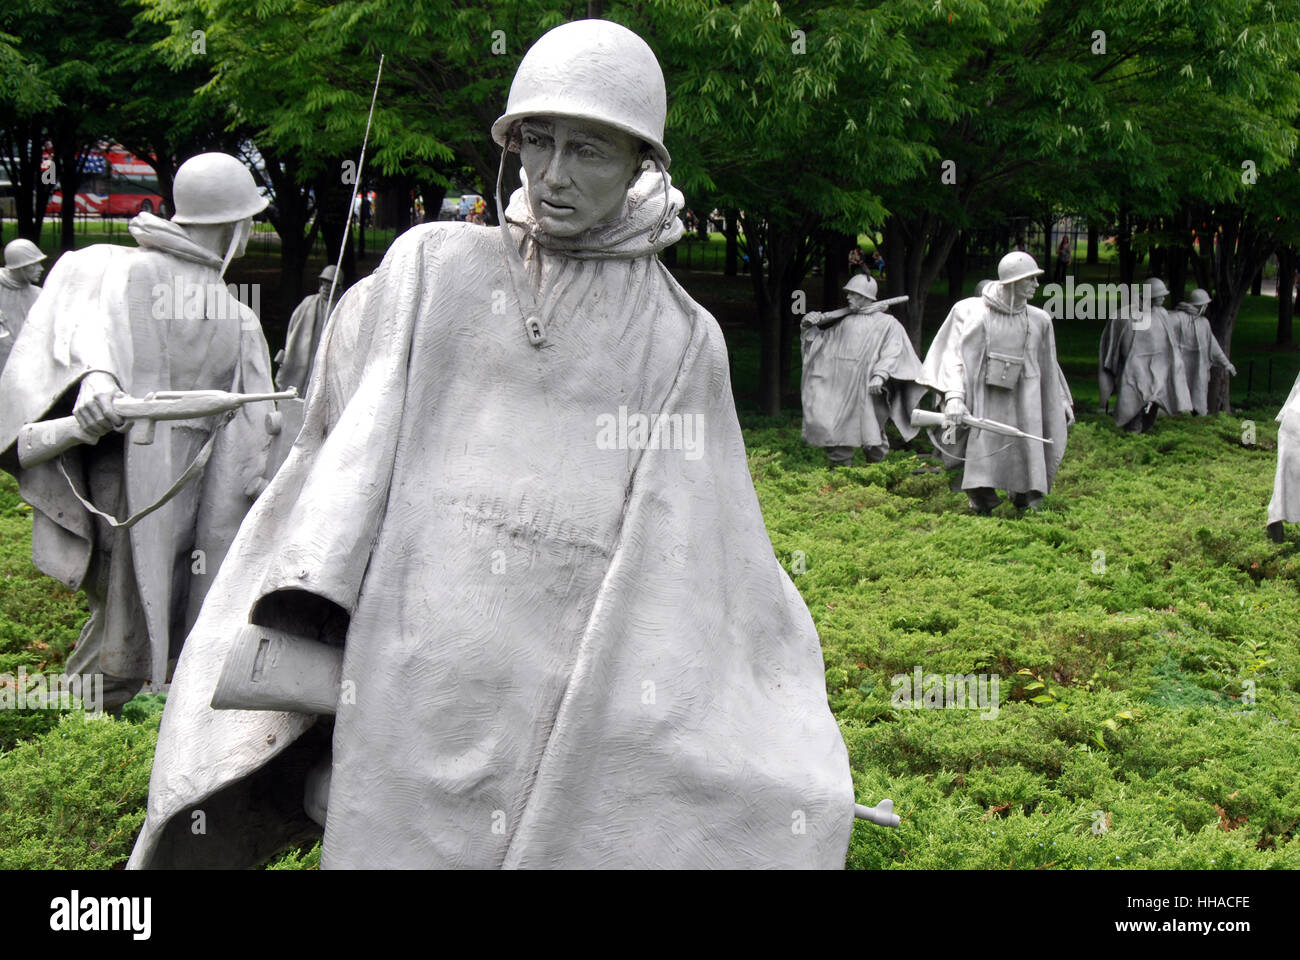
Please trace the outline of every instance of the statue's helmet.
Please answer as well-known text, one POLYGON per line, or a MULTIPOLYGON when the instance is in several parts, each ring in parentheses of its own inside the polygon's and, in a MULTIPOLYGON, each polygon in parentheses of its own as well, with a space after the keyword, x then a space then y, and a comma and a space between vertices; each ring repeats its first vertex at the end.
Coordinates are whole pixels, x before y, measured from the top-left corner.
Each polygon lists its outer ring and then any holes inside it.
POLYGON ((1188 297, 1187 302, 1194 306, 1198 306, 1207 305, 1211 302, 1211 298, 1206 290, 1199 288, 1195 288, 1188 297))
POLYGON ((1044 271, 1038 267, 1033 257, 1024 251, 1015 251, 1008 254, 1001 259, 998 266, 998 280, 1003 283, 1013 282, 1034 276, 1042 275, 1044 271))
POLYGON ((4 267, 9 268, 20 268, 48 259, 33 242, 27 239, 19 238, 8 243, 4 249, 4 267))
POLYGON ((175 212, 171 221, 182 224, 216 224, 237 222, 253 216, 265 209, 270 202, 260 194, 249 170, 236 158, 227 154, 212 152, 197 155, 184 162, 177 171, 174 181, 175 212))
POLYGON ((336 265, 330 264, 324 267, 318 275, 318 279, 332 282, 334 281, 337 271, 336 265))
POLYGON ((875 300, 877 296, 878 286, 876 279, 863 274, 857 274, 842 288, 847 292, 858 294, 870 300, 875 300))
POLYGON ((1169 290, 1162 280, 1157 277, 1147 279, 1146 284, 1152 297, 1161 297, 1169 295, 1169 290))
POLYGON ((527 117, 548 115, 601 122, 646 142, 665 169, 672 159, 663 143, 666 114, 666 86, 658 60, 646 42, 626 27, 606 20, 586 19, 563 24, 545 33, 526 53, 513 79, 504 114, 492 124, 494 142, 506 148, 513 124, 527 117))

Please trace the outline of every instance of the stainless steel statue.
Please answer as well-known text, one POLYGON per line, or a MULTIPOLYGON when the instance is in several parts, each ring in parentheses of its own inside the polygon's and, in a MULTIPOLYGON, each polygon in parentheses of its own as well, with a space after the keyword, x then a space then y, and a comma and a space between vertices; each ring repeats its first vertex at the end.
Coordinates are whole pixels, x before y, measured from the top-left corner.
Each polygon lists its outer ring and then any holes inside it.
POLYGON ((250 503, 270 445, 264 423, 271 403, 248 403, 243 395, 271 392, 268 351, 257 316, 229 293, 222 279, 225 265, 243 252, 252 216, 265 206, 247 169, 232 156, 205 153, 182 164, 175 178, 176 215, 170 222, 142 213, 128 225, 137 247, 99 244, 61 256, 30 314, 0 379, 0 445, 4 466, 18 476, 21 494, 34 508, 33 556, 38 568, 88 595, 91 613, 66 667, 71 673, 104 673, 104 706, 114 708, 133 696, 146 681, 161 686, 250 503))
POLYGON ((1284 541, 1284 523, 1300 523, 1300 377, 1298 377, 1285 403, 1276 418, 1278 422, 1277 462, 1273 492, 1267 510, 1267 533, 1276 542, 1284 541))
POLYGON ((972 511, 987 514, 1000 502, 997 490, 1005 490, 1017 506, 1037 508, 1050 487, 1064 453, 1069 425, 1075 421, 1068 384, 1058 364, 1051 318, 1047 311, 1028 305, 1042 272, 1028 253, 1012 252, 1000 260, 997 280, 987 284, 980 296, 957 301, 937 334, 925 358, 921 381, 942 395, 946 440, 939 444, 946 466, 961 469, 960 488, 967 493, 972 511), (979 419, 1012 429, 999 432, 980 426, 979 419))
POLYGON ((27 315, 39 296, 41 288, 36 286, 42 274, 46 257, 33 242, 20 238, 7 243, 4 250, 4 267, 0 269, 0 371, 3 367, 25 323, 27 315))
POLYGON ((1174 340, 1178 344, 1191 409, 1197 414, 1206 415, 1208 408, 1208 393, 1211 368, 1216 367, 1226 370, 1229 376, 1236 376, 1236 369, 1220 346, 1205 315, 1211 298, 1204 289, 1196 288, 1187 299, 1167 314, 1174 340))
POLYGON ((674 280, 655 255, 682 236, 681 197, 667 174, 665 83, 653 52, 636 34, 608 21, 575 21, 545 34, 522 60, 493 139, 521 157, 524 185, 500 212, 500 227, 436 221, 402 233, 377 270, 342 297, 321 344, 302 430, 287 460, 247 517, 182 653, 162 722, 145 823, 130 865, 254 864, 315 821, 323 823, 323 867, 842 867, 855 808, 847 752, 826 701, 821 648, 808 610, 773 554, 751 483, 719 326, 674 280), (205 811, 207 834, 190 832, 193 810, 205 811))
POLYGON ((331 264, 324 267, 320 273, 317 293, 305 297, 291 315, 284 348, 273 358, 279 365, 274 378, 277 388, 282 390, 293 388, 301 395, 305 395, 314 360, 328 317, 342 290, 334 294, 334 303, 329 302, 337 271, 335 265, 331 264))
POLYGON ((890 450, 884 426, 891 418, 906 441, 917 433, 909 414, 926 389, 914 383, 921 374, 921 364, 901 324, 884 310, 907 297, 876 301, 877 283, 873 278, 858 274, 845 285, 849 307, 827 313, 810 312, 802 320, 803 372, 802 376, 803 438, 808 444, 826 448, 832 468, 851 464, 856 449, 862 446, 867 462, 881 462, 890 450))
POLYGON ((1102 406, 1107 406, 1112 392, 1116 397, 1115 421, 1120 428, 1133 433, 1143 433, 1151 428, 1161 410, 1170 415, 1190 411, 1192 406, 1182 355, 1176 335, 1174 322, 1162 304, 1170 291, 1158 277, 1146 281, 1142 305, 1131 305, 1129 315, 1112 318, 1103 330, 1099 352, 1099 387, 1102 406))

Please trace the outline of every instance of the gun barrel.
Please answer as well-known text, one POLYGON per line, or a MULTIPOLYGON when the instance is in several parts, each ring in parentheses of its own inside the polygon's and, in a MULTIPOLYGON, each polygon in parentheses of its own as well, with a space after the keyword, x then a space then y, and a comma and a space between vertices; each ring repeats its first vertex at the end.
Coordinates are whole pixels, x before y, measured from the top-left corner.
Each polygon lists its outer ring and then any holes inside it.
MULTIPOLYGON (((242 394, 219 391, 179 391, 159 394, 142 399, 122 395, 114 400, 114 410, 127 420, 174 420, 197 419, 229 411, 251 402, 295 399, 298 393, 292 388, 283 392, 256 394, 242 394)), ((53 458, 79 444, 95 444, 99 438, 83 431, 73 416, 23 425, 18 434, 16 445, 20 466, 30 468, 53 458)))
POLYGON ((867 807, 861 804, 854 804, 854 815, 856 819, 863 819, 887 827, 898 827, 901 821, 899 817, 893 813, 893 803, 891 799, 884 799, 875 807, 867 807))

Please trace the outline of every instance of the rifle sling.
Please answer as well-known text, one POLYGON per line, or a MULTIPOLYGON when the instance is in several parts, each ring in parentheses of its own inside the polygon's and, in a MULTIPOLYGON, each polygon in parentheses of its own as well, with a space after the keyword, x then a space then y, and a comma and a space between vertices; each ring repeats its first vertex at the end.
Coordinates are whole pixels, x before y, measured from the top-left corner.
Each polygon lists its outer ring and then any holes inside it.
POLYGON ((66 468, 62 454, 58 460, 58 468, 76 498, 86 510, 104 520, 113 528, 128 529, 145 517, 161 508, 187 484, 204 469, 212 453, 218 433, 234 417, 235 411, 230 411, 220 419, 191 463, 180 476, 157 501, 123 520, 119 521, 112 515, 96 508, 77 488, 66 468))

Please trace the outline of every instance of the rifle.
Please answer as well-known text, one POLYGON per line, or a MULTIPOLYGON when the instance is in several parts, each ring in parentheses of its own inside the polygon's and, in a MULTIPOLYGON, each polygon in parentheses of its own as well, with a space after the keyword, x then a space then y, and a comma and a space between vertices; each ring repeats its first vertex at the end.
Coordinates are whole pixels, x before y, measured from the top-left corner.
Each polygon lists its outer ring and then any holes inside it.
MULTIPOLYGON (((152 442, 155 422, 159 420, 182 420, 199 419, 235 410, 247 403, 293 399, 297 397, 296 389, 281 392, 258 394, 239 394, 216 390, 162 391, 151 393, 142 399, 122 395, 113 400, 113 405, 118 414, 131 422, 132 441, 143 445, 152 442)), ((61 418, 27 424, 20 429, 16 444, 20 466, 30 468, 51 459, 79 444, 95 445, 99 438, 84 431, 73 415, 61 418)))
POLYGON ((899 296, 869 303, 862 311, 855 311, 849 307, 845 307, 825 313, 820 313, 820 320, 806 325, 815 326, 824 329, 833 326, 845 317, 853 313, 870 314, 882 311, 890 306, 907 301, 909 296, 899 296))
POLYGON ((901 819, 893 811, 893 803, 891 799, 883 799, 874 807, 867 807, 861 804, 854 804, 854 817, 872 822, 882 826, 898 828, 901 819))
MULTIPOLYGON (((1015 438, 1033 440, 1047 444, 1052 444, 1053 440, 1024 432, 1013 426, 995 421, 966 415, 960 419, 959 425, 973 429, 983 430, 998 435, 1015 438)), ((942 426, 945 421, 945 415, 939 412, 914 409, 911 415, 912 425, 918 429, 942 426)), ((952 442, 946 438, 944 442, 952 442)))

